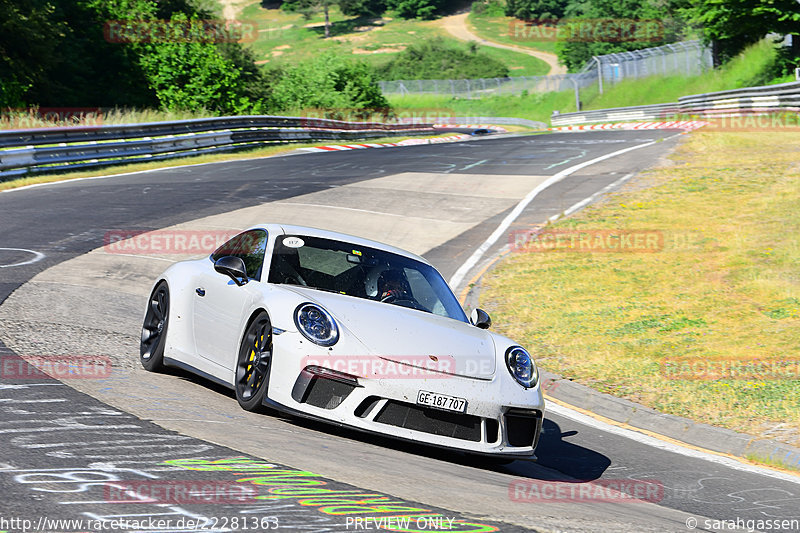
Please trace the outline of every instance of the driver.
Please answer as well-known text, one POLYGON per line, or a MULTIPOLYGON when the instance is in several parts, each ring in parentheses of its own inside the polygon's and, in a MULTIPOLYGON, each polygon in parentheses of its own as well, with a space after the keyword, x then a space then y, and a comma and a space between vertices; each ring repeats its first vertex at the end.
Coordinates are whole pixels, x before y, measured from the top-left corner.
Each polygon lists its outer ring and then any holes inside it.
POLYGON ((410 286, 405 276, 400 270, 392 269, 388 269, 381 273, 377 281, 379 300, 382 301, 405 300, 413 298, 411 294, 410 286))

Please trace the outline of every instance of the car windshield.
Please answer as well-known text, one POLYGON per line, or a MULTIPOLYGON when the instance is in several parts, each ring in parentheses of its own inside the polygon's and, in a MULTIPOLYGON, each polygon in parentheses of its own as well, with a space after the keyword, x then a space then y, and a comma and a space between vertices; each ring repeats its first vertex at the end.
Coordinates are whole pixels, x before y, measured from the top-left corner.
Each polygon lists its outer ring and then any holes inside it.
POLYGON ((320 290, 407 307, 466 322, 467 318, 459 303, 442 277, 433 267, 410 258, 382 250, 340 241, 310 236, 291 235, 278 237, 275 244, 268 279, 268 283, 301 285, 320 290))

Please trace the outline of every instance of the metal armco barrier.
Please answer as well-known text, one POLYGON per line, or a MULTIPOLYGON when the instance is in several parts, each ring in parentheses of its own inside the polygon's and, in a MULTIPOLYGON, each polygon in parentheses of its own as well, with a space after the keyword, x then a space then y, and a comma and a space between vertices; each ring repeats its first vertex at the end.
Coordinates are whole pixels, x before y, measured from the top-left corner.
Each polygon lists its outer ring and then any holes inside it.
POLYGON ((559 114, 551 116, 551 125, 559 126, 633 120, 657 120, 679 116, 698 118, 731 117, 782 112, 800 112, 800 82, 791 82, 782 84, 754 87, 700 94, 681 97, 678 102, 645 106, 638 106, 559 114))
POLYGON ((127 125, 73 127, 0 131, 0 179, 37 172, 79 168, 139 161, 149 161, 243 148, 271 142, 278 143, 324 140, 350 140, 383 137, 389 134, 418 135, 433 134, 440 130, 434 129, 432 124, 404 124, 360 123, 311 118, 260 116, 243 116, 127 125))

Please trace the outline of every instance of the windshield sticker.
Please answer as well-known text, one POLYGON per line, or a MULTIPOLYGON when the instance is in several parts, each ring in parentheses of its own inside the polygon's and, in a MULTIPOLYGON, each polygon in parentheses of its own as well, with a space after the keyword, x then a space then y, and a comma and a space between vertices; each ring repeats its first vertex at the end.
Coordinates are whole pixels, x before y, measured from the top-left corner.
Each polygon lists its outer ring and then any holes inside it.
POLYGON ((298 248, 303 247, 305 243, 301 238, 292 236, 293 237, 287 237, 283 239, 282 244, 289 248, 298 248))
POLYGON ((358 250, 352 250, 352 254, 358 256, 362 256, 362 252, 358 250))

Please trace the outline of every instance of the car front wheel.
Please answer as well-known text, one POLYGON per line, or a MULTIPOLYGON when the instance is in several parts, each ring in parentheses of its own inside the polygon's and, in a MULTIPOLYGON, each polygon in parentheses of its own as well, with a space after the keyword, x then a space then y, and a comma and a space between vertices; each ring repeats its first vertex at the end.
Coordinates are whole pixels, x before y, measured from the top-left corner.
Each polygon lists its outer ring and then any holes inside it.
POLYGON ((140 348, 140 360, 143 367, 149 371, 160 371, 163 367, 163 358, 165 346, 169 314, 169 290, 166 281, 161 281, 154 289, 149 299, 142 329, 140 348))
POLYGON ((236 398, 242 408, 249 411, 254 411, 260 408, 266 394, 272 353, 272 329, 270 320, 266 312, 261 312, 252 320, 245 333, 238 353, 235 381, 236 398))

